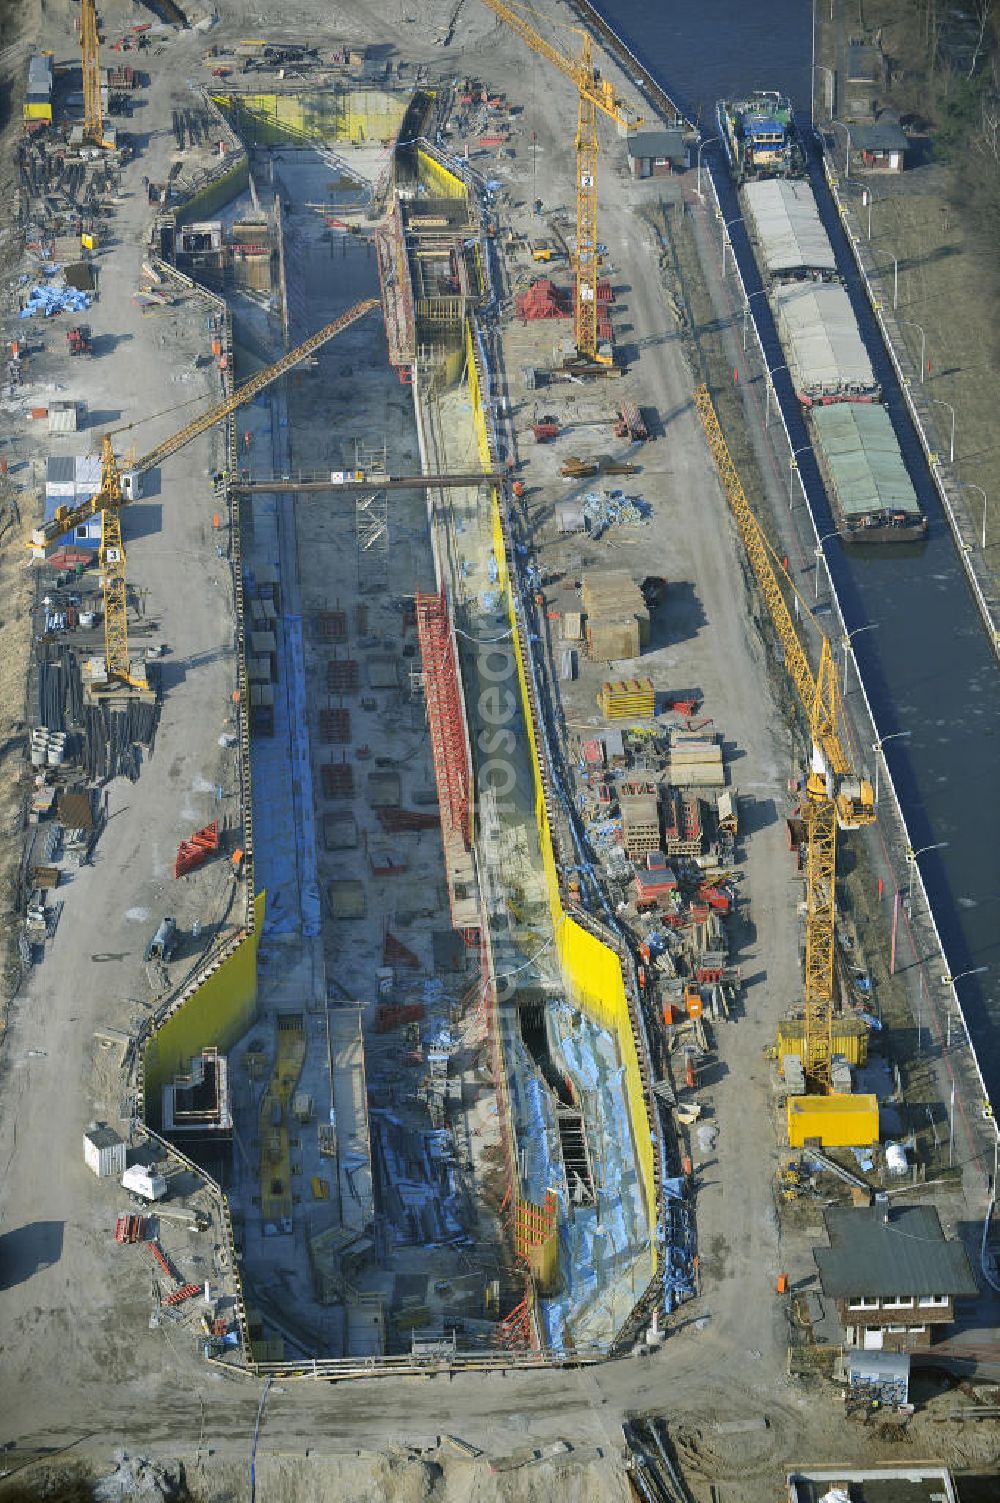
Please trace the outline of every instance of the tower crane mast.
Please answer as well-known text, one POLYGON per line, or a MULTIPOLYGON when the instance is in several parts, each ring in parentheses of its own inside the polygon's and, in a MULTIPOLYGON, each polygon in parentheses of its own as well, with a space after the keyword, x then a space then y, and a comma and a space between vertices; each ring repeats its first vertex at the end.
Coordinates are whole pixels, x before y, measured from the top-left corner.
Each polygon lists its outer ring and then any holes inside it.
POLYGON ((97 146, 104 146, 104 136, 100 73, 100 49, 95 0, 81 0, 80 27, 84 105, 84 138, 87 143, 97 146))
POLYGON ((126 557, 122 541, 120 509, 138 494, 137 476, 156 467, 194 439, 223 420, 380 303, 372 297, 359 302, 276 361, 255 374, 223 400, 205 411, 143 456, 123 474, 116 456, 112 436, 135 426, 131 423, 104 435, 101 444, 101 486, 97 493, 74 507, 61 507, 32 536, 31 546, 34 558, 43 558, 46 548, 96 515, 101 515, 102 535, 99 556, 102 567, 104 599, 106 673, 110 680, 140 688, 145 686, 132 677, 128 643, 126 599, 126 557))
POLYGON ((807 830, 806 890, 807 894, 804 994, 805 1033, 803 1062, 807 1083, 814 1092, 830 1090, 832 1068, 836 899, 835 892, 838 830, 854 830, 871 824, 876 816, 873 787, 867 778, 854 773, 840 734, 840 698, 835 665, 828 639, 823 635, 818 670, 815 678, 779 581, 781 567, 747 499, 724 438, 707 387, 697 388, 694 398, 733 514, 784 654, 785 664, 809 723, 812 747, 802 814, 807 830))
MULTIPOLYGON (((593 61, 591 36, 575 27, 581 39, 579 58, 566 57, 519 10, 502 0, 483 0, 486 5, 537 54, 545 58, 576 86, 578 93, 578 116, 575 142, 576 158, 576 342, 580 353, 587 361, 610 365, 610 361, 598 353, 597 322, 598 245, 597 227, 598 207, 598 155, 597 114, 600 110, 624 129, 636 129, 642 122, 615 93, 610 81, 602 79, 593 61)), ((546 19, 532 12, 541 23, 546 19)))

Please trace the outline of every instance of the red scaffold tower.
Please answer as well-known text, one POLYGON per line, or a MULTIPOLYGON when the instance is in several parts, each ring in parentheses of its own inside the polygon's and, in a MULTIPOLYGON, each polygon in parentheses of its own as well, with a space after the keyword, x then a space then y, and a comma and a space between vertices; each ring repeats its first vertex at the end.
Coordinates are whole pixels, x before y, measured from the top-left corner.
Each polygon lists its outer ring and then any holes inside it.
POLYGON ((445 594, 417 593, 415 604, 429 726, 445 848, 458 841, 466 851, 470 844, 470 778, 457 665, 445 594))

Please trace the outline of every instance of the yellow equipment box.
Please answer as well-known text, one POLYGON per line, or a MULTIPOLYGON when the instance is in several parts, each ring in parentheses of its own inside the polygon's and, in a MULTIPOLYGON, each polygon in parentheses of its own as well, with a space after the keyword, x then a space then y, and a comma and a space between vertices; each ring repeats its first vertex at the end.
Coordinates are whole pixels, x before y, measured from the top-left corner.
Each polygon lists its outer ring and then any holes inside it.
POLYGON ((845 1095, 832 1094, 820 1096, 792 1096, 787 1099, 787 1123, 789 1143, 792 1148, 803 1148, 810 1140, 817 1141, 823 1147, 869 1147, 879 1139, 878 1101, 876 1095, 845 1095))

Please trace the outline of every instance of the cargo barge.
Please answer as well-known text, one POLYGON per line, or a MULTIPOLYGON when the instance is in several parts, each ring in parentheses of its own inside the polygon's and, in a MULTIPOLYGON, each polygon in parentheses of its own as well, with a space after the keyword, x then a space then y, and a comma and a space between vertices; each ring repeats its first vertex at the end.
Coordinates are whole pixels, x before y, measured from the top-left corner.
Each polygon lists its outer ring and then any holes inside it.
POLYGON ((845 541, 870 543, 923 541, 928 535, 928 522, 919 505, 889 417, 883 405, 840 403, 816 408, 811 415, 814 447, 837 524, 845 541))
POLYGON ((798 400, 802 404, 816 457, 839 529, 845 542, 894 543, 921 541, 928 535, 928 522, 920 508, 889 416, 882 404, 881 389, 809 183, 802 179, 744 181, 739 192, 744 219, 772 310, 782 351, 798 400))
POLYGON ((775 91, 757 91, 743 99, 719 101, 717 108, 717 122, 732 176, 737 184, 761 179, 791 177, 803 171, 804 162, 801 147, 797 139, 791 102, 787 97, 775 91))

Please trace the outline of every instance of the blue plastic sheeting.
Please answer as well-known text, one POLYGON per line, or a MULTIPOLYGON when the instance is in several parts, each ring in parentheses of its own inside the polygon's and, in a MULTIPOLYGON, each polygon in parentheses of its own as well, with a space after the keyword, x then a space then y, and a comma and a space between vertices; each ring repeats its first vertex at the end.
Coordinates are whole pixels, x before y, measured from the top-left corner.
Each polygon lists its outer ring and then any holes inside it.
POLYGON ((19 318, 25 320, 39 314, 47 318, 64 311, 76 312, 88 309, 91 303, 89 294, 67 286, 36 286, 31 287, 26 304, 19 311, 19 318))
POLYGON ((697 1250, 695 1223, 689 1203, 668 1198, 662 1225, 656 1230, 660 1253, 664 1312, 669 1315, 678 1305, 696 1294, 694 1271, 694 1257, 697 1250))
POLYGON ((276 632, 278 651, 278 679, 274 687, 274 736, 253 738, 251 756, 255 840, 255 873, 258 889, 268 891, 268 909, 264 933, 274 935, 298 933, 310 939, 321 932, 321 910, 306 704, 305 675, 301 617, 282 616, 276 632))
POLYGON ((561 1182, 562 1174, 553 1099, 524 1045, 510 1009, 504 1008, 501 1014, 500 1025, 503 1031, 505 1056, 508 1064, 509 1095, 515 1136, 521 1160, 520 1194, 539 1206, 544 1202, 546 1189, 561 1182))
MULTIPOLYGON (((562 1204, 559 1230, 562 1291, 558 1298, 538 1302, 546 1341, 555 1352, 564 1350, 568 1330, 574 1338, 609 1346, 633 1294, 637 1297, 650 1274, 634 1268, 648 1253, 650 1235, 642 1190, 635 1162, 624 1084, 624 1073, 612 1035, 560 1001, 554 1005, 552 1032, 566 1071, 586 1105, 585 1118, 595 1182, 597 1206, 574 1205, 571 1220, 567 1204, 562 1204), (607 1292, 617 1285, 617 1298, 606 1298, 607 1292)), ((561 1185, 563 1173, 551 1184, 561 1185)))

